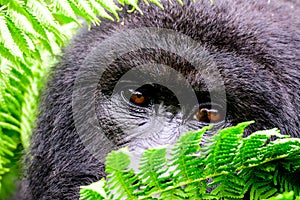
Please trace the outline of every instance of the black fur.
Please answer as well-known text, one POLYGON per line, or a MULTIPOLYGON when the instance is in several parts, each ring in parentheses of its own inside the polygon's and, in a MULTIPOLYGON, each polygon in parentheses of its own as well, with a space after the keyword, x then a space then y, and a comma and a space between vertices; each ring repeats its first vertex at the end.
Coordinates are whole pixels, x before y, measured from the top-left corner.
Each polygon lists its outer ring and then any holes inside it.
MULTIPOLYGON (((185 34, 200 43, 206 50, 217 65, 225 85, 227 100, 227 109, 226 126, 249 120, 257 121, 248 131, 277 127, 284 133, 298 138, 300 134, 300 99, 299 95, 300 75, 300 12, 299 5, 295 2, 274 0, 267 4, 267 0, 245 1, 216 0, 213 6, 209 5, 209 0, 204 0, 196 3, 186 3, 183 7, 177 4, 164 3, 165 11, 153 6, 140 5, 145 15, 122 13, 120 22, 114 22, 103 20, 100 27, 94 27, 89 31, 85 28, 80 31, 70 45, 65 49, 63 59, 54 70, 46 90, 41 106, 36 129, 33 135, 31 152, 29 158, 24 199, 78 199, 79 186, 88 184, 99 179, 105 175, 103 164, 98 160, 85 148, 75 130, 72 112, 72 94, 74 84, 79 68, 88 55, 95 54, 98 44, 113 33, 123 30, 141 27, 152 27, 167 28, 185 34)), ((134 52, 117 60, 113 66, 127 65, 132 66, 143 63, 146 58, 173 67, 188 77, 196 91, 200 91, 199 80, 190 74, 190 69, 183 68, 189 66, 187 62, 167 52, 157 52, 142 50, 138 52, 134 52)), ((97 110, 102 127, 118 132, 118 126, 104 123, 110 120, 110 116, 102 113, 101 107, 97 110)), ((109 72, 105 74, 106 80, 115 79, 115 74, 109 72)), ((123 45, 131 42, 129 38, 123 45)), ((114 133, 111 139, 116 141, 114 133)), ((174 131, 171 127, 168 131, 174 131)))

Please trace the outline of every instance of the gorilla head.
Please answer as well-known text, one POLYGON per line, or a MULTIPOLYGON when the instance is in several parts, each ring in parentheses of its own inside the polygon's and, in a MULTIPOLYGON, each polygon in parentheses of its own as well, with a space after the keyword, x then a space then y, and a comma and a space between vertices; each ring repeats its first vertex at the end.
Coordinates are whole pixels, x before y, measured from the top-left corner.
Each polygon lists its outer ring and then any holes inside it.
POLYGON ((31 153, 27 174, 27 199, 78 199, 79 186, 88 184, 105 176, 103 162, 103 158, 109 151, 126 145, 133 151, 140 152, 147 148, 172 143, 184 132, 198 129, 213 122, 215 128, 208 134, 213 135, 216 129, 236 124, 243 121, 253 120, 257 122, 246 130, 246 135, 256 130, 278 127, 282 133, 291 135, 295 137, 299 136, 299 126, 300 99, 299 95, 300 75, 300 28, 299 5, 289 1, 244 1, 216 0, 213 6, 207 1, 194 3, 189 1, 183 6, 164 2, 164 11, 154 6, 140 5, 145 14, 134 13, 132 14, 122 13, 119 23, 103 20, 100 27, 92 27, 89 31, 85 28, 80 31, 64 53, 63 59, 54 70, 52 77, 48 84, 41 107, 36 129, 33 136, 31 153))

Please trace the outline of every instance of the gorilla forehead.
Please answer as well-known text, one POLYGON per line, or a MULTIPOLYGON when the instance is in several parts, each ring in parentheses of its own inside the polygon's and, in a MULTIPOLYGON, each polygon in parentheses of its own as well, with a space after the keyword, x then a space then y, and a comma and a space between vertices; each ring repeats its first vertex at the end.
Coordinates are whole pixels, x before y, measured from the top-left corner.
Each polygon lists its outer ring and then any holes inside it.
MULTIPOLYGON (((121 22, 115 23, 105 20, 104 19, 100 27, 92 27, 91 31, 83 30, 79 35, 70 48, 74 48, 80 52, 79 57, 76 55, 76 66, 79 67, 82 60, 96 48, 99 42, 100 43, 111 34, 123 30, 144 27, 154 27, 170 29, 186 35, 192 38, 203 45, 208 50, 210 55, 214 55, 216 62, 218 57, 220 64, 227 64, 230 71, 233 70, 231 74, 239 71, 239 73, 243 72, 248 69, 253 71, 266 70, 270 71, 280 81, 284 81, 299 82, 297 69, 299 60, 292 60, 299 58, 298 42, 299 38, 299 20, 288 21, 291 17, 299 19, 299 16, 292 11, 297 8, 292 8, 288 3, 276 2, 269 4, 265 2, 247 1, 216 1, 212 7, 207 1, 193 3, 189 1, 183 6, 165 3, 165 9, 162 10, 154 6, 141 6, 144 12, 144 16, 137 13, 128 16, 126 13, 121 14, 121 22), (248 60, 248 67, 243 68, 238 65, 240 59, 245 61, 248 60), (290 73, 289 69, 293 69, 295 73, 290 73), (231 59, 238 56, 239 60, 231 59), (244 13, 251 13, 250 17, 244 13), (232 58, 228 58, 228 53, 232 58), (280 12, 285 13, 279 15, 280 12)), ((71 62, 75 60, 72 54, 69 61, 71 62)), ((124 41, 125 44, 131 42, 129 37, 128 41, 124 41)))
MULTIPOLYGON (((69 48, 77 50, 81 54, 67 56, 64 62, 69 62, 64 66, 70 66, 62 76, 76 73, 75 69, 81 66, 83 60, 90 54, 95 54, 98 45, 112 34, 128 29, 134 29, 144 27, 154 27, 170 29, 189 36, 200 44, 207 53, 203 54, 198 51, 194 51, 195 56, 202 55, 204 69, 209 69, 211 59, 214 62, 223 78, 227 97, 229 115, 232 115, 234 122, 256 119, 258 127, 263 128, 278 126, 287 133, 297 135, 297 130, 290 129, 292 123, 298 128, 299 96, 298 86, 299 82, 299 39, 299 20, 289 21, 290 17, 299 18, 296 12, 296 8, 291 6, 288 2, 284 3, 279 1, 271 4, 257 1, 234 1, 216 1, 213 6, 205 1, 193 4, 189 1, 183 6, 164 3, 165 11, 153 6, 147 6, 141 5, 145 15, 135 13, 129 16, 125 13, 121 14, 121 21, 116 23, 104 20, 100 27, 92 27, 91 31, 81 31, 69 48), (286 13, 279 16, 278 13, 286 13), (251 13, 251 15, 244 14, 251 13)), ((190 64, 181 58, 168 52, 146 50, 142 50, 138 53, 134 52, 118 59, 112 64, 114 73, 110 78, 118 80, 123 72, 141 64, 156 62, 170 66, 177 70, 187 77, 196 91, 205 90, 205 85, 200 77, 205 71, 194 73, 190 64)), ((122 42, 124 46, 130 43, 132 39, 128 38, 122 42)), ((210 80, 215 81, 212 75, 210 80)), ((101 87, 109 86, 105 84, 101 87)))

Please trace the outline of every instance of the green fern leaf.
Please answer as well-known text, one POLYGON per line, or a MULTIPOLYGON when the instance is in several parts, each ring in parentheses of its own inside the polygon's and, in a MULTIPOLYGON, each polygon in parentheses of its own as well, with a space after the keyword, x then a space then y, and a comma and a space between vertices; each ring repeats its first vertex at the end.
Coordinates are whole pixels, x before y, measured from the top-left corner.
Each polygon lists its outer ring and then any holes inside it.
MULTIPOLYGON (((289 136, 280 135, 277 129, 271 129, 273 130, 259 131, 251 134, 250 136, 243 139, 240 147, 239 152, 236 156, 235 161, 235 165, 238 167, 243 166, 241 165, 248 166, 255 165, 255 163, 266 161, 266 157, 262 156, 268 154, 269 155, 270 154, 266 151, 269 146, 265 148, 265 145, 269 139, 273 136, 280 138, 288 137, 289 136)), ((273 144, 271 148, 275 148, 273 144)))
MULTIPOLYGON (((149 0, 150 2, 156 5, 162 9, 164 9, 163 5, 160 3, 160 0, 149 0)), ((177 0, 177 2, 179 2, 182 6, 183 4, 183 2, 181 0, 177 0)), ((148 0, 144 0, 147 2, 148 2, 148 0)))
POLYGON ((190 200, 189 195, 182 189, 180 188, 176 188, 166 192, 162 192, 162 194, 160 195, 158 199, 165 200, 165 199, 180 200, 189 198, 190 200))
POLYGON ((297 199, 295 200, 299 199, 298 200, 300 199, 299 195, 298 198, 294 198, 295 196, 294 197, 294 192, 292 191, 288 192, 284 192, 283 194, 280 194, 274 197, 270 198, 267 199, 270 200, 292 200, 297 199))
POLYGON ((140 172, 138 174, 139 179, 142 180, 142 187, 144 186, 145 188, 143 192, 145 196, 146 195, 152 194, 155 190, 156 193, 160 193, 162 190, 171 185, 171 182, 168 181, 170 176, 167 172, 169 168, 167 167, 166 150, 165 148, 162 149, 152 149, 145 152, 142 157, 139 164, 139 168, 140 172))
POLYGON ((94 21, 95 24, 99 24, 99 19, 94 15, 91 7, 89 3, 90 2, 85 1, 75 0, 68 0, 70 4, 70 5, 74 11, 78 16, 81 16, 85 18, 89 26, 91 21, 94 21))
POLYGON ((111 189, 115 194, 110 193, 110 197, 118 195, 118 199, 124 198, 129 199, 136 199, 136 196, 134 195, 134 191, 138 186, 139 184, 137 182, 138 178, 135 174, 133 169, 129 169, 130 159, 129 155, 126 155, 129 153, 128 148, 124 148, 118 151, 114 151, 109 154, 108 153, 107 159, 105 164, 106 166, 106 172, 109 173, 107 177, 108 179, 108 185, 109 185, 111 189))
POLYGON ((29 48, 29 43, 28 45, 27 41, 24 36, 22 31, 18 28, 16 26, 12 20, 8 17, 5 18, 7 25, 7 26, 9 30, 12 34, 11 35, 14 42, 23 52, 24 53, 28 55, 32 55, 33 53, 32 49, 29 48))
POLYGON ((138 6, 138 0, 118 0, 119 3, 124 6, 125 4, 133 6, 132 7, 132 9, 127 12, 134 12, 132 11, 136 10, 140 13, 142 14, 143 13, 142 11, 138 6))
POLYGON ((102 6, 95 0, 89 0, 91 5, 94 12, 98 14, 101 18, 104 18, 114 21, 114 18, 110 16, 102 6))
POLYGON ((4 44, 4 46, 13 56, 18 58, 18 59, 22 60, 23 56, 21 51, 17 45, 15 43, 13 39, 12 34, 9 29, 7 23, 6 18, 4 18, 0 16, 0 28, 1 26, 0 33, 0 42, 4 44))
POLYGON ((106 181, 103 179, 100 180, 100 181, 93 183, 87 186, 81 186, 80 195, 80 200, 88 200, 97 199, 101 200, 104 199, 108 199, 106 191, 104 189, 106 186, 106 181))
POLYGON ((56 40, 58 44, 63 45, 67 39, 67 36, 62 33, 59 26, 55 20, 52 14, 47 7, 38 1, 34 0, 28 0, 26 4, 27 11, 39 21, 43 26, 45 28, 55 35, 56 36, 56 40))
POLYGON ((234 170, 235 167, 233 161, 236 155, 236 152, 239 147, 241 139, 243 135, 245 127, 246 127, 254 122, 253 121, 247 122, 241 123, 237 126, 226 128, 222 130, 220 130, 218 134, 214 136, 213 141, 214 141, 212 145, 208 143, 205 145, 204 149, 207 149, 207 145, 210 145, 209 146, 210 151, 205 152, 209 154, 206 161, 206 166, 208 174, 221 173, 219 172, 226 171, 230 171, 234 170))
POLYGON ((0 41, 0 50, 1 48, 0 55, 3 59, 4 58, 12 63, 12 64, 17 65, 19 64, 18 59, 17 61, 16 56, 11 53, 9 48, 6 48, 4 44, 0 41))
MULTIPOLYGON (((26 31, 26 33, 29 33, 35 37, 44 38, 42 39, 47 40, 47 36, 44 28, 35 16, 28 12, 27 7, 24 6, 26 5, 21 4, 18 2, 14 0, 10 0, 9 7, 9 12, 12 19, 16 18, 16 21, 19 15, 20 16, 24 16, 19 18, 21 25, 24 21, 24 27, 26 26, 26 28, 19 28, 26 31), (14 17, 13 16, 14 13, 11 11, 13 11, 19 14, 14 17), (33 32, 31 28, 31 26, 34 30, 33 32), (24 18, 25 16, 25 20, 24 18)), ((15 23, 18 24, 17 22, 15 23)))
POLYGON ((119 199, 123 198, 130 199, 228 199, 243 199, 247 192, 251 200, 271 198, 280 192, 293 191, 299 196, 300 185, 299 184, 299 178, 295 178, 293 174, 299 174, 300 156, 299 157, 300 139, 295 138, 290 140, 284 135, 280 135, 276 129, 264 131, 259 131, 245 138, 242 137, 244 128, 253 122, 245 122, 233 127, 226 128, 218 132, 219 136, 214 137, 211 142, 211 146, 205 146, 206 150, 203 152, 200 146, 201 138, 205 136, 205 132, 212 127, 207 127, 195 133, 190 132, 180 137, 179 139, 171 149, 170 158, 166 158, 166 148, 152 149, 146 150, 140 159, 139 168, 140 171, 136 173, 130 166, 130 155, 127 148, 109 155, 107 164, 110 165, 107 171, 108 175, 108 182, 107 189, 110 199, 119 199), (253 147, 261 153, 254 154, 246 157, 242 154, 246 152, 253 147), (219 161, 215 157, 221 152, 227 162, 228 168, 223 160, 219 161), (213 162, 212 169, 208 169, 209 161, 213 162), (270 138, 275 136, 278 138, 273 141, 268 142, 270 138), (224 148, 217 147, 223 143, 224 148), (290 162, 283 167, 282 163, 290 162), (283 149, 289 150, 286 153, 283 149), (250 145, 253 141, 255 145, 250 145), (235 159, 240 160, 240 164, 235 159))
POLYGON ((209 127, 205 127, 199 131, 195 132, 189 132, 180 137, 178 141, 175 144, 172 150, 171 154, 172 158, 169 160, 172 162, 171 166, 175 167, 175 170, 176 174, 174 174, 174 178, 179 179, 177 180, 183 181, 190 182, 196 178, 201 177, 202 172, 203 171, 198 169, 204 168, 203 163, 197 154, 200 149, 200 144, 203 134, 208 130, 212 128, 211 126, 207 126, 209 127))
POLYGON ((115 4, 113 0, 96 0, 100 5, 111 13, 115 16, 117 20, 119 20, 119 16, 118 16, 117 12, 123 10, 115 4))
MULTIPOLYGON (((14 23, 17 28, 25 32, 26 33, 30 34, 35 37, 32 38, 38 37, 39 35, 34 29, 31 23, 28 19, 24 14, 24 9, 19 7, 13 8, 15 7, 8 7, 11 8, 7 11, 8 15, 14 23), (12 9, 15 9, 19 11, 18 12, 14 10, 12 9), (22 9, 20 10, 17 9, 22 9)), ((10 5, 12 5, 11 3, 10 5)))
POLYGON ((2 129, 9 128, 10 128, 9 125, 5 126, 7 125, 2 126, 1 123, 3 123, 1 119, 0 123, 0 127, 4 127, 2 128, 0 128, 0 190, 2 186, 2 179, 3 175, 4 175, 10 171, 9 164, 11 164, 11 160, 6 158, 10 158, 14 156, 14 151, 17 147, 18 142, 19 141, 14 138, 10 137, 3 133, 2 129))
POLYGON ((52 0, 52 5, 55 9, 54 12, 64 16, 70 18, 77 23, 80 24, 77 19, 77 17, 68 0, 52 0))
POLYGON ((214 177, 212 183, 208 184, 209 187, 214 187, 216 188, 212 190, 211 194, 212 194, 219 197, 234 198, 234 199, 243 198, 244 196, 244 187, 245 183, 243 179, 239 177, 232 173, 229 173, 229 174, 217 176, 218 177, 214 177))

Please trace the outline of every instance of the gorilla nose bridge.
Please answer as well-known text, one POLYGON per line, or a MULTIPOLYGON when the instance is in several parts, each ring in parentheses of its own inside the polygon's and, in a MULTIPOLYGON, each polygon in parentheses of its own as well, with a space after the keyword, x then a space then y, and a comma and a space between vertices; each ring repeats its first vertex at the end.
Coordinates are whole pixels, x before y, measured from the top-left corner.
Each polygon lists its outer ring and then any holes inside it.
POLYGON ((179 121, 177 120, 181 120, 182 122, 183 118, 182 109, 180 107, 172 105, 165 105, 162 103, 158 104, 154 104, 153 106, 153 109, 155 113, 155 116, 164 117, 166 121, 170 123, 171 122, 174 120, 179 121))

